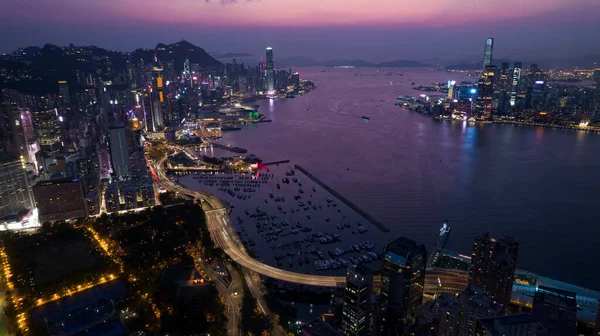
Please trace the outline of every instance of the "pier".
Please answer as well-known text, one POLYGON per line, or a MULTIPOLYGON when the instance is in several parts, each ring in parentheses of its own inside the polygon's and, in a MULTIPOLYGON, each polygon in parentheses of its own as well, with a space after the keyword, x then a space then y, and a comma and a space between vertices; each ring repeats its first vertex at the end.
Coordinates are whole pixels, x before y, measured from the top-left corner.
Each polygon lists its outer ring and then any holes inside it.
POLYGON ((391 231, 387 227, 347 199, 331 188, 299 165, 294 165, 294 167, 316 183, 331 194, 367 220, 373 225, 379 229, 383 232, 387 232, 391 231))
POLYGON ((217 148, 228 150, 232 152, 237 153, 243 154, 247 153, 247 149, 236 147, 228 146, 217 143, 212 143, 212 147, 213 146, 217 148))

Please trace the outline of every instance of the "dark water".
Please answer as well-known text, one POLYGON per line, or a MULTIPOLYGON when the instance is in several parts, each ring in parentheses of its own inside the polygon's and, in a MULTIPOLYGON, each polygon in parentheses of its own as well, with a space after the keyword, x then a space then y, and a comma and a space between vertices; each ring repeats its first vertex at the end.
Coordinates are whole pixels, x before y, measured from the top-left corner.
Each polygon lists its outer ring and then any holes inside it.
POLYGON ((598 290, 600 286, 596 280, 599 274, 596 266, 600 260, 600 178, 600 136, 582 132, 501 125, 485 125, 471 126, 459 123, 436 121, 394 106, 397 95, 414 94, 410 84, 429 85, 432 81, 463 80, 458 74, 420 70, 330 69, 304 69, 301 76, 314 81, 319 88, 300 98, 260 102, 260 111, 274 122, 254 125, 237 132, 226 132, 222 142, 246 148, 267 161, 292 159, 392 229, 388 234, 378 232, 370 237, 379 246, 403 234, 432 248, 435 244, 437 231, 443 219, 448 219, 452 228, 448 248, 470 255, 473 237, 488 231, 496 236, 511 235, 520 242, 518 267, 564 281, 598 290), (370 114, 371 120, 367 121, 361 119, 361 114, 370 114))

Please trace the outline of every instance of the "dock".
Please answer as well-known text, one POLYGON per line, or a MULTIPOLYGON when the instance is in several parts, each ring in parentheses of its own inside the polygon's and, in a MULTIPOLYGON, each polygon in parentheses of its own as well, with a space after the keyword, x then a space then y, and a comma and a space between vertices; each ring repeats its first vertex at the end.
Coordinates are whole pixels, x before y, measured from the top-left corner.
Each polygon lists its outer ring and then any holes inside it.
POLYGON ((310 173, 299 165, 294 165, 295 169, 301 172, 320 186, 342 202, 355 211, 367 220, 373 225, 383 232, 387 232, 391 231, 387 227, 377 220, 344 197, 310 173))
POLYGON ((228 150, 232 152, 237 153, 243 154, 247 153, 247 149, 236 147, 228 146, 217 143, 212 143, 212 147, 213 146, 217 148, 228 150))

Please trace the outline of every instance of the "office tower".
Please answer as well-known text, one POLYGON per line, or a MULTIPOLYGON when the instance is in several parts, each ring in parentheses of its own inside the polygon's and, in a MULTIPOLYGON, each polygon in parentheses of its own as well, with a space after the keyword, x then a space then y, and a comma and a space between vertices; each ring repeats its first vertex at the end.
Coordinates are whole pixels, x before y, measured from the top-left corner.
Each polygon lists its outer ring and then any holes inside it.
POLYGON ((275 93, 274 92, 274 69, 273 50, 271 47, 267 47, 266 52, 266 67, 265 65, 267 84, 267 90, 269 94, 275 93))
POLYGON ((483 66, 484 72, 486 68, 487 67, 492 65, 493 43, 493 38, 487 38, 485 44, 484 59, 483 66))
POLYGON ((538 286, 534 295, 531 315, 546 328, 548 336, 573 336, 577 334, 577 329, 576 325, 577 317, 577 310, 576 293, 543 286, 538 286))
POLYGON ((496 70, 494 65, 490 66, 486 66, 478 82, 478 86, 477 107, 478 112, 483 119, 489 119, 493 116, 495 111, 497 107, 497 99, 495 99, 495 93, 496 89, 495 80, 495 74, 496 70))
POLYGON ((371 312, 372 276, 366 270, 362 270, 354 266, 350 266, 347 273, 345 291, 343 304, 342 327, 342 334, 348 336, 370 335, 371 317, 371 312))
POLYGON ((483 292, 487 295, 494 301, 506 309, 510 301, 516 265, 518 250, 518 244, 512 237, 506 237, 503 239, 495 239, 487 233, 475 239, 473 246, 472 256, 469 274, 469 284, 482 288, 483 292))
POLYGON ((58 109, 46 109, 34 112, 33 114, 34 128, 38 143, 42 149, 53 150, 58 150, 61 146, 61 130, 58 113, 58 109))
POLYGON ((516 105, 517 100, 517 96, 519 92, 519 88, 521 79, 522 65, 520 62, 516 62, 513 67, 512 78, 511 94, 510 99, 510 106, 513 107, 516 105))
POLYGON ((125 128, 124 124, 114 124, 109 127, 110 147, 113 172, 118 180, 126 179, 129 175, 129 153, 125 128))
POLYGON ((59 81, 58 82, 58 89, 59 101, 60 105, 64 105, 68 106, 70 103, 70 96, 68 84, 66 80, 61 80, 59 81))
POLYGON ((496 91, 498 102, 497 114, 502 116, 507 114, 510 106, 510 97, 512 78, 512 73, 508 62, 503 62, 499 71, 498 72, 496 91))
POLYGON ((152 71, 153 77, 153 101, 152 99, 153 114, 152 115, 155 128, 156 127, 162 128, 164 125, 169 123, 169 117, 166 113, 165 103, 166 99, 164 89, 165 84, 163 77, 163 68, 158 66, 154 66, 152 71))
POLYGON ((382 267, 381 294, 381 305, 377 322, 377 329, 383 335, 396 335, 404 325, 413 323, 417 314, 417 310, 423 299, 426 259, 426 250, 423 245, 405 237, 400 238, 388 243, 385 249, 382 267))
POLYGON ((83 187, 83 182, 79 179, 68 178, 66 179, 47 181, 42 181, 33 186, 33 193, 38 211, 40 224, 41 222, 65 220, 76 218, 83 218, 88 216, 87 207, 84 196, 83 187))
POLYGON ((0 154, 0 218, 6 216, 15 214, 26 209, 32 209, 34 205, 27 177, 23 159, 19 155, 7 153, 5 154, 0 154))
POLYGON ((316 318, 302 325, 299 336, 340 336, 340 334, 333 328, 323 320, 319 318, 316 318))
POLYGON ((509 315, 481 318, 477 323, 477 327, 475 335, 480 336, 546 336, 547 334, 546 330, 543 325, 536 321, 531 314, 517 314, 515 315, 509 315))

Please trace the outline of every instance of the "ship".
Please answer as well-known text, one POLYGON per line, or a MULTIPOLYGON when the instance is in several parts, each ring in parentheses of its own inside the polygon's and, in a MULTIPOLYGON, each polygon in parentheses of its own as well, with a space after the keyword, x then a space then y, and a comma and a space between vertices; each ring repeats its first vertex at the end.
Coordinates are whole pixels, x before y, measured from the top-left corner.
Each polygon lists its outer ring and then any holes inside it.
POLYGON ((451 229, 448 224, 448 220, 444 220, 443 224, 439 231, 439 236, 438 240, 437 249, 443 249, 445 246, 447 241, 450 234, 451 229))
POLYGON ((364 114, 360 117, 365 120, 369 120, 371 118, 369 117, 371 116, 367 115, 364 114))

